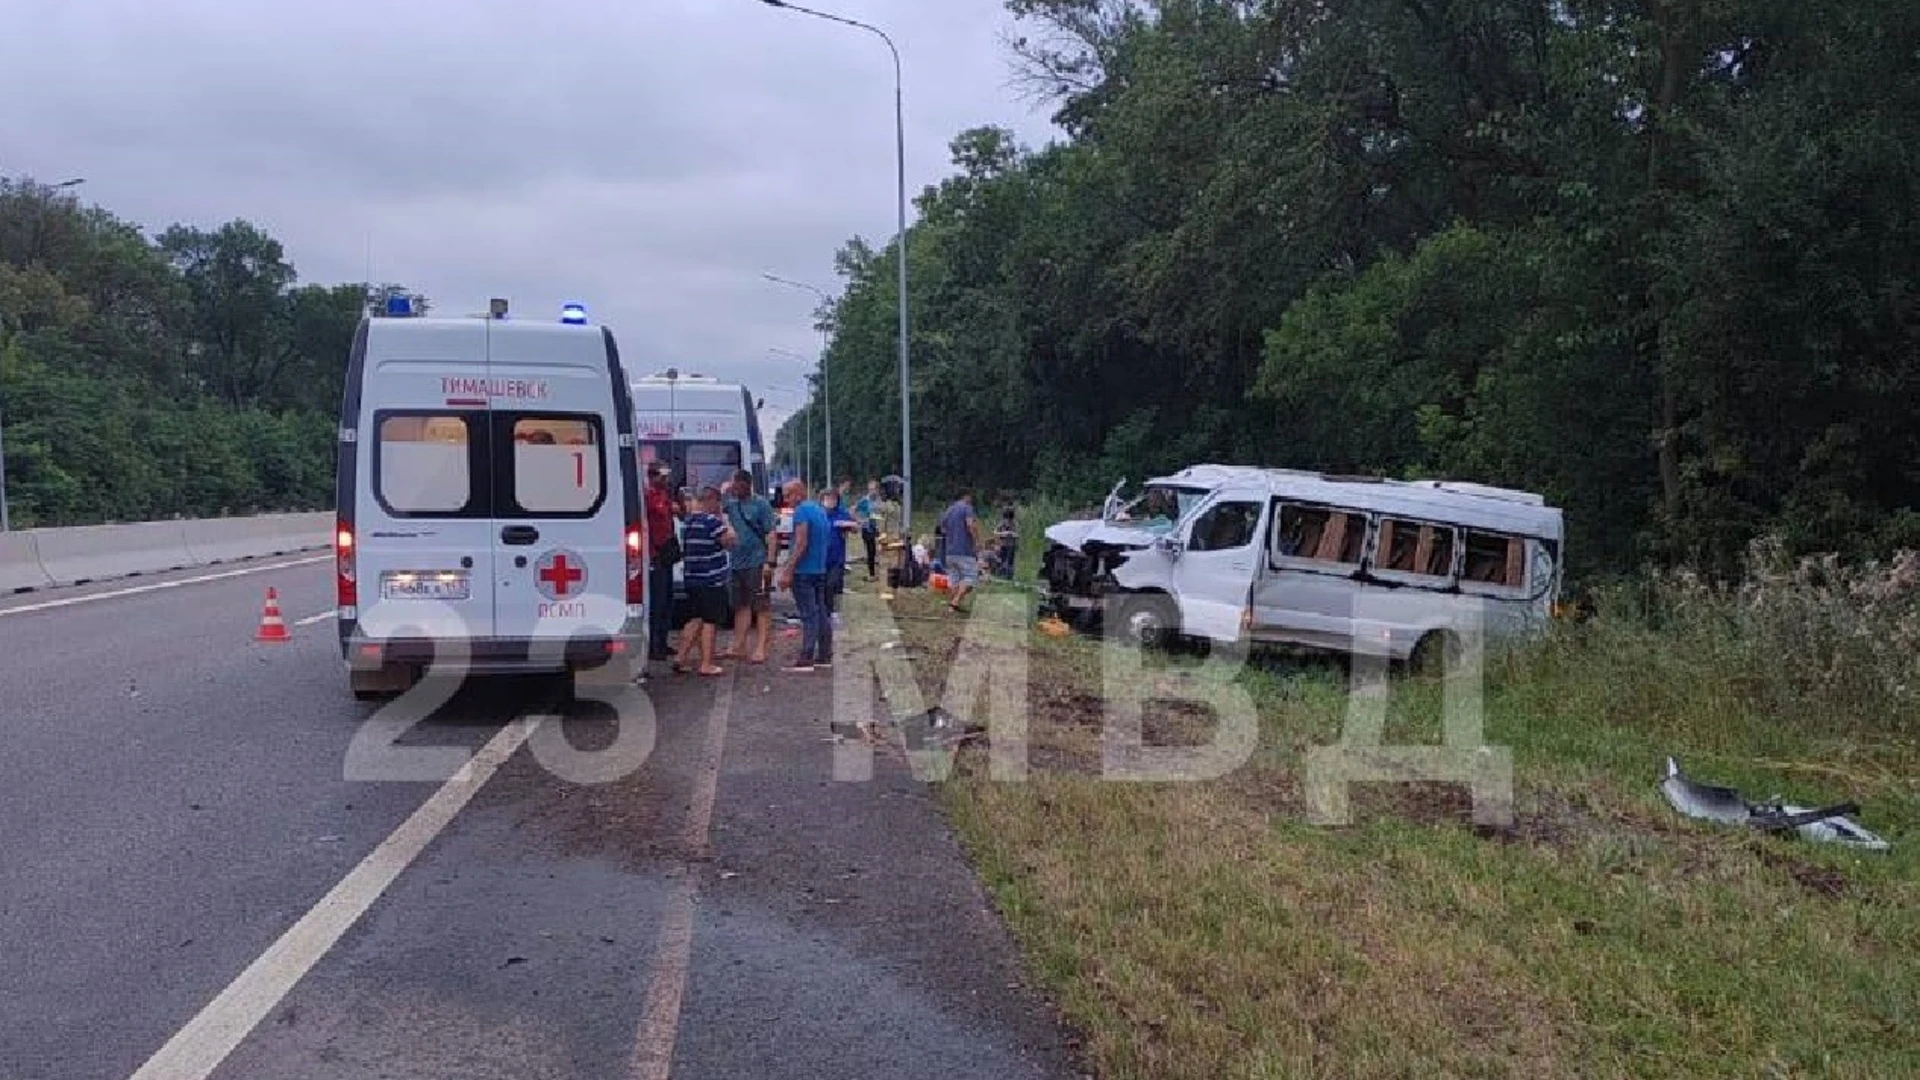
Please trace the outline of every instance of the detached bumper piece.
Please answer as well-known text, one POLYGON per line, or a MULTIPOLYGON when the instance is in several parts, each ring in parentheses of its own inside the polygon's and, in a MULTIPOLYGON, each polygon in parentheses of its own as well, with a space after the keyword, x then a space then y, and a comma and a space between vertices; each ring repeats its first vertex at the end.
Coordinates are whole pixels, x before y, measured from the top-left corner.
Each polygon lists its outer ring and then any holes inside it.
POLYGON ((1860 826, 1849 815, 1859 812, 1859 805, 1849 802, 1822 808, 1809 808, 1784 803, 1778 797, 1766 802, 1750 802, 1733 788, 1699 783, 1686 776, 1671 756, 1666 761, 1667 773, 1660 786, 1671 806, 1687 817, 1730 825, 1743 825, 1772 833, 1795 832, 1805 839, 1846 845, 1866 850, 1889 851, 1889 843, 1860 826))

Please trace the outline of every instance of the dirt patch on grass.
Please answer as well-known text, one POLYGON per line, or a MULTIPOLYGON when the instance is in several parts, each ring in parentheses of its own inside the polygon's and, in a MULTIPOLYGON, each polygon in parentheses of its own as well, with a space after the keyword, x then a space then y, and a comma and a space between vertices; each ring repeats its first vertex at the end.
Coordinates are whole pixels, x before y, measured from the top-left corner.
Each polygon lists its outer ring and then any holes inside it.
POLYGON ((1305 806, 1298 776, 1292 769, 1257 763, 1233 772, 1226 782, 1240 802, 1271 820, 1277 818, 1294 819, 1301 815, 1305 806))
POLYGON ((1416 781, 1412 782, 1355 783, 1351 788, 1351 801, 1356 821, 1371 817, 1389 816, 1424 825, 1471 824, 1473 807, 1469 789, 1463 784, 1416 781))
MULTIPOLYGON (((1150 698, 1139 705, 1144 740, 1148 746, 1205 746, 1213 737, 1218 721, 1212 710, 1203 704, 1184 699, 1150 698)), ((1098 695, 1078 690, 1051 690, 1034 695, 1032 715, 1046 725, 1101 733, 1120 716, 1110 713, 1107 701, 1098 695)))
POLYGON ((1810 894, 1829 900, 1837 900, 1849 895, 1853 882, 1844 872, 1834 867, 1820 865, 1785 852, 1773 850, 1771 846, 1761 846, 1755 849, 1760 862, 1771 869, 1784 872, 1785 876, 1810 894))
POLYGON ((1054 689, 1036 694, 1032 703, 1032 717, 1040 723, 1052 727, 1098 732, 1104 724, 1105 702, 1099 695, 1073 690, 1054 689))
POLYGON ((1591 793, 1578 794, 1552 788, 1533 788, 1522 791, 1516 798, 1514 820, 1508 825, 1475 825, 1474 832, 1483 838, 1503 844, 1517 844, 1568 851, 1588 844, 1644 840, 1654 834, 1621 814, 1602 809, 1591 793))

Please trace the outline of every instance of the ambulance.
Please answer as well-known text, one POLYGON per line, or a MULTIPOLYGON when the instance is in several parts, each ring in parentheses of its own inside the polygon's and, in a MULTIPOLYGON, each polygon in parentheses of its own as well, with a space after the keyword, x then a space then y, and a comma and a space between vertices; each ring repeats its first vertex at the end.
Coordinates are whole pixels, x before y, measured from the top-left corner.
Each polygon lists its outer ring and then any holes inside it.
POLYGON ((721 382, 713 377, 671 369, 635 379, 632 384, 639 452, 643 466, 661 460, 671 468, 675 490, 726 485, 737 470, 746 469, 753 475, 756 492, 766 488, 766 466, 756 404, 749 389, 739 384, 721 382))
POLYGON ((629 386, 611 330, 591 324, 580 305, 567 305, 558 321, 508 318, 506 301, 494 300, 487 314, 473 317, 414 317, 405 298, 395 297, 383 317, 363 317, 354 337, 346 372, 338 437, 336 577, 338 639, 354 696, 365 701, 404 692, 423 676, 546 674, 621 680, 637 674, 645 656, 645 529, 629 386))
MULTIPOLYGON (((696 492, 709 485, 725 491, 737 471, 744 469, 752 474, 755 491, 765 491, 767 472, 757 405, 750 390, 741 384, 724 382, 710 376, 671 369, 634 379, 631 387, 634 401, 638 453, 643 470, 656 461, 668 465, 674 492, 696 492)), ((674 592, 672 625, 678 627, 687 620, 683 565, 677 562, 673 569, 674 592)))

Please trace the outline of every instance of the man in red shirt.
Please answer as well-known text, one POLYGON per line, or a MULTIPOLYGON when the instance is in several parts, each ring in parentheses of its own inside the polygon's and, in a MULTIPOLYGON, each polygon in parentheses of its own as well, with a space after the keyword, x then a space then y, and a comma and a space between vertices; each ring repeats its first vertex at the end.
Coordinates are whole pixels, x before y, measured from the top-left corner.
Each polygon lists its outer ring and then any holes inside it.
POLYGON ((675 546, 675 508, 671 490, 671 469, 664 462, 655 462, 648 465, 648 482, 644 494, 651 558, 647 591, 649 606, 649 655, 651 659, 669 659, 673 655, 668 642, 673 624, 673 553, 669 549, 675 546))

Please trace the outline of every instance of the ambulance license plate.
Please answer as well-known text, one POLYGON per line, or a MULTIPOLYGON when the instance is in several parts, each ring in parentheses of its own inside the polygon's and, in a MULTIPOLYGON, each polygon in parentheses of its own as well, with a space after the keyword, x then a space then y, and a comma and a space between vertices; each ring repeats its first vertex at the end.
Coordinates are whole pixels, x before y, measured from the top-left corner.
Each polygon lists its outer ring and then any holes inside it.
POLYGON ((461 571, 389 571, 382 574, 381 584, 383 600, 414 599, 456 601, 469 599, 471 586, 468 573, 461 571))

